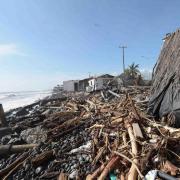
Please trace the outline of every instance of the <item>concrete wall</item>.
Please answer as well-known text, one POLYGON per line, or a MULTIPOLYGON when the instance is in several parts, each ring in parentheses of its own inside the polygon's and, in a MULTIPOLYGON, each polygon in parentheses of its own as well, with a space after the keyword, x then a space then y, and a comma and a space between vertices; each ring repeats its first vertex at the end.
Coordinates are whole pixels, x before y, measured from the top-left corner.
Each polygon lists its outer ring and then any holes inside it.
POLYGON ((75 91, 75 85, 74 84, 79 82, 75 80, 70 80, 68 81, 63 81, 63 85, 64 91, 75 91))

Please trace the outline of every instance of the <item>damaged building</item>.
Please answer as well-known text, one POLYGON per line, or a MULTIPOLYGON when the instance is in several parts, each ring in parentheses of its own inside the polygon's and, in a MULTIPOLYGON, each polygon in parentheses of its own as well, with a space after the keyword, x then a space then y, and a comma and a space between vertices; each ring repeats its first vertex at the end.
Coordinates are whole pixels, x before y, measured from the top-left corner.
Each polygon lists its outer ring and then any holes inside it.
POLYGON ((99 76, 95 77, 91 77, 80 80, 74 80, 64 81, 63 83, 64 91, 72 92, 77 91, 87 91, 89 92, 103 89, 106 84, 114 78, 114 76, 107 74, 106 74, 99 76))
POLYGON ((103 89, 107 84, 108 83, 112 80, 113 80, 114 76, 107 74, 106 74, 96 77, 90 79, 89 82, 89 86, 87 87, 87 91, 94 91, 103 89))
POLYGON ((63 87, 64 91, 72 92, 77 91, 78 91, 78 85, 79 81, 77 80, 70 80, 66 81, 63 81, 63 87))

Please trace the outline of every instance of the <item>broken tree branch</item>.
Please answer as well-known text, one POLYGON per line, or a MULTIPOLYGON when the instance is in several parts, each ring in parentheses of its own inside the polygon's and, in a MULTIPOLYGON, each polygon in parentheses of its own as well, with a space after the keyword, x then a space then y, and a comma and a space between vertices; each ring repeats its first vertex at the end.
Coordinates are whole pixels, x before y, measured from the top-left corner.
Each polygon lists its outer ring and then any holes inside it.
POLYGON ((100 175, 100 174, 103 170, 105 167, 105 166, 103 163, 99 168, 95 170, 93 174, 89 174, 86 178, 86 180, 93 180, 97 179, 98 175, 100 175))
POLYGON ((109 93, 119 98, 121 98, 119 97, 121 96, 116 93, 110 90, 108 90, 109 93))
POLYGON ((116 167, 120 159, 120 157, 118 156, 113 156, 106 166, 98 179, 99 180, 104 180, 108 174, 112 169, 116 167))
POLYGON ((116 151, 114 151, 115 154, 120 156, 124 158, 133 164, 136 169, 138 173, 142 180, 144 177, 140 171, 138 167, 133 160, 129 159, 128 157, 121 153, 116 151))
POLYGON ((21 166, 24 162, 30 158, 31 157, 28 157, 22 161, 13 168, 3 179, 3 180, 7 180, 9 176, 21 166))
MULTIPOLYGON (((136 140, 133 134, 133 130, 131 125, 129 124, 128 123, 127 128, 131 143, 132 153, 134 156, 135 157, 136 157, 138 153, 137 151, 137 147, 136 140)), ((133 180, 137 179, 137 171, 134 165, 132 164, 128 174, 129 174, 128 176, 128 180, 133 180)), ((133 162, 134 160, 134 164, 135 162, 137 165, 138 161, 137 158, 134 158, 133 162)))

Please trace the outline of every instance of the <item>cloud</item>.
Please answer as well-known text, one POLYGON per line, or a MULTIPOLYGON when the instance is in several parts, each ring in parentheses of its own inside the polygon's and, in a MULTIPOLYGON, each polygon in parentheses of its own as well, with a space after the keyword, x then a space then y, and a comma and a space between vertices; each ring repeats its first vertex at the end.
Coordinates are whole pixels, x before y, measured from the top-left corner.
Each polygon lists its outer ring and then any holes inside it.
POLYGON ((26 56, 26 54, 25 54, 18 48, 16 44, 11 43, 9 44, 0 44, 0 56, 15 55, 22 56, 26 56))

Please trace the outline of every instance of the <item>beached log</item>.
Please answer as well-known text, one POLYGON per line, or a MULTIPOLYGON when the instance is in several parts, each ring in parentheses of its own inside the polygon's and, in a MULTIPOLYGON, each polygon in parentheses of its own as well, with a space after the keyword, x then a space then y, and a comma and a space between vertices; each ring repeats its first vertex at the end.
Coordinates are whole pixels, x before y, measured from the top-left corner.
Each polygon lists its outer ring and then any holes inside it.
POLYGON ((29 149, 31 149, 38 146, 38 144, 25 144, 23 145, 0 145, 0 155, 15 153, 19 153, 29 149))
POLYGON ((4 110, 2 104, 0 104, 0 126, 3 127, 7 126, 7 122, 5 116, 4 110))

